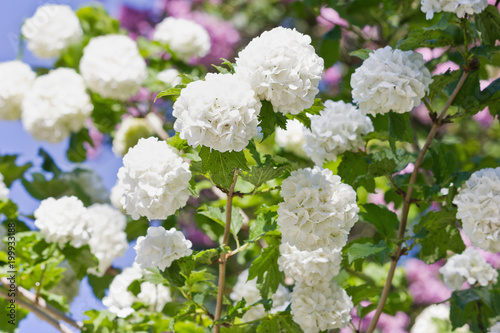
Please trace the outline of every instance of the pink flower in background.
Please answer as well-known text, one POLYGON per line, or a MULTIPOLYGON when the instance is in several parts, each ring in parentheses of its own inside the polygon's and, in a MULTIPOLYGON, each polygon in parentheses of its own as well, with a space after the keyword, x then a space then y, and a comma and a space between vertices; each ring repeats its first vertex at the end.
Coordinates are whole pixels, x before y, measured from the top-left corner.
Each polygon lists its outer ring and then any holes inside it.
POLYGON ((391 203, 387 204, 384 198, 385 193, 381 190, 382 189, 377 188, 375 193, 369 193, 368 196, 367 201, 374 204, 387 206, 388 209, 394 212, 398 212, 395 209, 394 202, 389 202, 391 203))
POLYGON ((426 62, 439 57, 447 50, 443 48, 437 48, 433 49, 424 47, 425 48, 419 48, 414 51, 422 54, 423 57, 426 62))
POLYGON ((429 112, 426 107, 425 104, 422 103, 411 111, 414 116, 423 124, 427 125, 431 125, 432 121, 429 115, 429 112))
POLYGON ((342 76, 345 74, 346 70, 345 65, 339 62, 335 64, 324 72, 322 78, 325 84, 331 86, 335 86, 339 84, 342 80, 342 76))
POLYGON ((170 16, 179 17, 182 15, 186 15, 187 14, 191 11, 191 1, 181 0, 163 0, 161 6, 164 11, 170 16))
POLYGON ((87 152, 87 158, 92 159, 97 158, 101 151, 102 145, 104 141, 104 134, 99 131, 94 125, 91 119, 89 118, 86 123, 91 138, 93 143, 93 146, 86 142, 84 142, 84 146, 87 152))
MULTIPOLYGON (((472 118, 478 122, 483 128, 489 128, 493 122, 495 118, 489 113, 489 109, 488 107, 483 110, 479 112, 475 115, 472 118)), ((480 80, 480 86, 481 90, 482 90, 486 89, 489 85, 495 78, 490 79, 492 80, 480 80)))
POLYGON ((452 71, 457 70, 460 68, 457 64, 451 61, 447 61, 445 62, 437 65, 435 69, 432 73, 432 75, 442 74, 446 72, 448 69, 452 71))
MULTIPOLYGON (((385 313, 382 313, 377 324, 376 328, 385 333, 407 333, 406 328, 410 322, 410 319, 408 315, 402 312, 397 312, 395 316, 392 316, 385 313)), ((364 332, 367 330, 371 320, 374 316, 375 310, 366 315, 360 322, 357 312, 356 307, 351 311, 352 321, 353 325, 357 328, 360 327, 360 332, 364 332)), ((345 328, 340 330, 341 333, 355 333, 349 326, 345 328)), ((360 304, 365 307, 371 303, 363 300, 360 304)))
POLYGON ((328 31, 332 29, 337 25, 341 26, 346 27, 348 26, 348 22, 346 20, 342 19, 338 13, 338 12, 331 8, 329 8, 325 6, 321 8, 320 12, 320 16, 317 17, 317 21, 320 26, 326 31, 328 31))
POLYGON ((410 162, 404 169, 394 174, 397 175, 401 175, 408 174, 413 172, 415 167, 413 163, 410 162))
POLYGON ((442 261, 429 265, 418 259, 411 258, 406 261, 405 270, 406 268, 406 276, 409 286, 409 292, 412 296, 415 303, 418 304, 431 304, 444 301, 451 296, 451 292, 441 280, 440 277, 439 268, 443 265, 442 261))

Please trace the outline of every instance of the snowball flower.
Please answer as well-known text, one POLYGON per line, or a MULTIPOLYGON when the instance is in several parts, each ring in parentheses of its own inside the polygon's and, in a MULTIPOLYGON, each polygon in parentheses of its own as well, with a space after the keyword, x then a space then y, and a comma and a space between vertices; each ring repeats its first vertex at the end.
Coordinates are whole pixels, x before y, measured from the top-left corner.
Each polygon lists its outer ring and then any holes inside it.
POLYGON ((27 48, 40 58, 48 58, 60 56, 63 50, 67 48, 70 44, 80 39, 83 34, 79 19, 69 6, 63 5, 48 4, 38 7, 34 15, 25 21, 21 29, 22 35, 27 41, 27 48))
POLYGON ((418 106, 423 98, 429 90, 429 85, 432 81, 430 71, 424 66, 425 62, 421 54, 413 51, 403 51, 386 46, 385 48, 378 49, 370 54, 369 58, 365 60, 361 66, 357 68, 351 78, 352 96, 354 102, 358 104, 360 110, 364 113, 369 113, 373 115, 380 114, 384 114, 391 111, 398 113, 403 113, 411 111, 413 107, 418 106))
POLYGON ((3 181, 4 179, 3 175, 0 172, 0 201, 4 200, 8 200, 9 194, 10 193, 9 189, 5 184, 3 181))
POLYGON ((209 52, 211 47, 210 36, 204 27, 193 21, 181 18, 167 17, 157 25, 153 36, 153 40, 158 41, 164 44, 167 44, 169 48, 180 60, 189 61, 191 57, 203 57, 209 52))
POLYGON ((123 159, 123 167, 119 168, 118 179, 122 184, 124 192, 121 202, 127 213, 131 215, 136 221, 141 216, 146 216, 149 220, 158 219, 164 219, 186 204, 189 197, 189 183, 191 176, 188 163, 184 162, 178 155, 175 149, 171 147, 164 141, 160 141, 152 137, 147 139, 141 138, 136 146, 130 149, 123 159))
POLYGON ((139 52, 136 42, 127 36, 121 35, 106 35, 92 38, 89 43, 84 49, 82 58, 80 62, 80 71, 88 87, 93 91, 105 98, 111 98, 121 100, 126 100, 136 94, 147 76, 146 64, 139 52))
POLYGON ((495 253, 500 252, 500 167, 495 169, 491 168, 487 168, 474 172, 458 191, 453 201, 458 208, 456 217, 462 221, 463 231, 471 241, 473 245, 490 252, 495 253))
POLYGON ((204 81, 196 81, 189 84, 181 92, 179 97, 173 106, 173 116, 177 118, 174 124, 175 131, 179 132, 181 138, 186 139, 189 145, 195 147, 202 145, 222 152, 231 151, 242 151, 248 144, 250 139, 257 135, 258 115, 260 111, 261 105, 250 85, 231 74, 212 74, 208 73, 204 81))
POLYGON ((126 117, 122 122, 120 126, 114 135, 112 149, 115 155, 119 157, 125 155, 129 149, 135 146, 138 142, 140 138, 145 138, 155 135, 155 130, 151 125, 146 118, 142 118, 126 117))
POLYGON ((90 224, 87 214, 87 211, 83 204, 77 197, 73 196, 69 197, 65 196, 59 199, 49 198, 42 201, 38 209, 34 211, 35 222, 35 226, 39 228, 41 233, 45 238, 47 243, 57 242, 61 248, 68 242, 75 247, 81 247, 89 242, 91 233, 90 224))
POLYGON ((306 153, 304 149, 305 141, 303 133, 303 130, 305 127, 299 120, 295 119, 288 119, 286 125, 286 130, 278 127, 275 132, 275 139, 276 143, 285 150, 293 153, 297 155, 303 157, 307 157, 306 153))
POLYGON ((421 0, 421 8, 422 12, 426 13, 426 19, 429 20, 433 18, 434 14, 442 11, 455 13, 460 18, 464 17, 465 14, 472 15, 480 13, 486 8, 488 4, 488 0, 425 0, 421 0))
POLYGON ((329 100, 325 102, 325 109, 320 111, 320 115, 311 115, 311 130, 304 128, 305 148, 306 153, 313 160, 316 165, 321 166, 327 161, 337 161, 337 155, 347 151, 357 149, 363 146, 363 142, 362 135, 365 135, 374 130, 371 120, 355 107, 352 104, 341 101, 336 102, 329 100))
POLYGON ((132 292, 128 291, 128 288, 133 281, 141 279, 145 276, 150 273, 142 269, 135 262, 132 267, 126 268, 114 278, 110 285, 108 295, 103 298, 103 304, 112 312, 116 314, 120 317, 124 318, 136 311, 131 306, 136 302, 140 302, 149 305, 151 311, 156 311, 160 312, 166 304, 172 300, 169 289, 161 284, 157 285, 147 282, 140 283, 141 291, 136 297, 132 292))
POLYGON ((291 313, 295 322, 299 324, 304 333, 317 333, 321 331, 338 328, 343 328, 347 326, 351 318, 350 313, 353 307, 351 297, 347 295, 346 291, 341 288, 333 281, 323 281, 313 286, 309 286, 305 284, 296 284, 292 293, 291 304, 291 313))
POLYGON ((90 249, 99 261, 98 270, 91 268, 89 272, 102 277, 106 271, 111 265, 112 261, 116 258, 124 254, 128 246, 127 236, 125 232, 126 222, 126 217, 121 213, 109 205, 105 204, 94 204, 87 209, 87 214, 89 221, 89 226, 92 232, 89 242, 90 249))
POLYGON ((250 83, 260 99, 270 101, 276 112, 297 114, 313 105, 315 96, 318 92, 318 86, 324 67, 324 61, 316 54, 311 42, 311 38, 298 32, 294 29, 289 29, 281 27, 277 27, 260 35, 252 40, 238 55, 236 62, 235 72, 244 80, 250 83))
POLYGON ((174 87, 181 83, 182 83, 182 79, 181 79, 179 71, 173 68, 169 69, 166 69, 162 71, 157 74, 157 78, 161 81, 165 83, 170 87, 174 87))
POLYGON ((340 248, 344 246, 347 240, 347 236, 351 228, 358 219, 358 214, 359 209, 356 202, 356 193, 351 186, 341 183, 340 177, 333 174, 331 170, 316 167, 313 169, 309 168, 293 171, 289 177, 282 182, 282 195, 285 201, 279 204, 277 222, 281 229, 283 243, 287 242, 301 250, 314 250, 320 247, 340 248))
POLYGON ((140 236, 137 240, 137 245, 133 248, 137 251, 137 255, 135 260, 143 269, 159 267, 160 270, 165 270, 165 268, 170 267, 173 261, 192 254, 192 245, 191 241, 185 239, 185 237, 183 233, 173 228, 167 231, 162 227, 149 227, 146 236, 140 236))
POLYGON ((280 244, 280 253, 281 255, 278 259, 279 269, 284 272, 286 276, 293 278, 297 282, 301 282, 313 286, 323 281, 329 281, 339 273, 341 258, 341 248, 331 249, 327 247, 318 248, 312 251, 302 251, 287 243, 280 244))
POLYGON ((489 264, 485 260, 478 251, 471 247, 465 250, 462 254, 456 254, 449 258, 444 266, 439 269, 439 271, 443 276, 445 284, 452 290, 461 290, 464 282, 467 282, 471 285, 478 283, 482 286, 485 286, 496 283, 498 274, 496 270, 489 264))
POLYGON ((22 101, 26 93, 31 87, 37 75, 31 70, 30 66, 17 60, 0 63, 0 120, 16 120, 20 118, 22 101))
POLYGON ((34 83, 32 88, 23 100, 22 109, 22 120, 24 128, 37 140, 53 143, 57 143, 70 136, 70 132, 77 132, 84 127, 85 121, 90 115, 93 108, 82 77, 73 69, 65 68, 59 68, 37 78, 34 83))

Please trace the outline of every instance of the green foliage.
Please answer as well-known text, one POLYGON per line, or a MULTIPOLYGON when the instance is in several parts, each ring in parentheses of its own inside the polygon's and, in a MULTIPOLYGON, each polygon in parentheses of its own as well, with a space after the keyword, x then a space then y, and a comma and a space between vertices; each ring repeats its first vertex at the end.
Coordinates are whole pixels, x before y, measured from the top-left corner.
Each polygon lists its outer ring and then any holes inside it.
POLYGON ((361 218, 365 221, 370 223, 374 225, 381 234, 388 238, 394 237, 398 228, 399 224, 399 220, 396 214, 388 209, 386 206, 368 203, 363 205, 363 207, 366 212, 360 212, 359 214, 361 218))
POLYGON ((359 58, 363 60, 365 60, 369 58, 370 54, 373 51, 370 49, 366 48, 364 49, 360 49, 349 53, 350 56, 354 56, 359 58))
POLYGON ((390 249, 385 241, 380 241, 379 243, 375 244, 372 239, 362 238, 350 243, 349 245, 344 248, 347 253, 347 257, 349 265, 350 265, 356 261, 366 258, 373 255, 381 264, 386 256, 390 249))
POLYGON ((410 123, 409 113, 405 113, 401 114, 390 111, 388 114, 389 124, 388 122, 389 136, 389 141, 391 148, 394 152, 396 148, 395 143, 396 141, 413 142, 413 130, 410 123))
POLYGON ((76 248, 68 244, 61 250, 64 256, 68 261, 75 272, 78 280, 80 280, 87 275, 87 270, 98 265, 98 261, 96 257, 92 254, 88 245, 76 248))
POLYGON ((262 101, 262 107, 258 116, 259 124, 262 130, 263 139, 261 140, 263 141, 267 138, 274 133, 276 126, 279 126, 281 128, 286 129, 286 123, 287 117, 283 115, 283 114, 279 112, 275 112, 271 103, 266 100, 262 101))
POLYGON ((188 147, 187 140, 181 139, 178 132, 176 135, 167 139, 167 143, 178 150, 182 150, 188 147))
POLYGON ((301 333, 302 331, 298 324, 293 321, 289 315, 276 315, 271 317, 261 321, 261 322, 257 328, 256 332, 259 333, 301 333))
POLYGON ((107 134, 111 133, 115 131, 116 127, 121 121, 123 116, 126 112, 125 106, 117 101, 110 99, 106 99, 95 93, 91 93, 91 100, 94 107, 92 111, 91 116, 94 126, 101 132, 107 134))
POLYGON ((102 35, 113 34, 119 33, 119 22, 108 15, 106 11, 102 6, 98 5, 99 6, 88 6, 80 8, 76 13, 76 14, 80 21, 81 26, 86 36, 93 37, 102 35))
POLYGON ((452 45, 455 43, 454 39, 448 34, 438 29, 434 30, 416 29, 412 29, 409 34, 407 38, 400 40, 395 47, 404 51, 410 50, 414 50, 420 47, 442 47, 452 45))
POLYGON ((496 322, 500 319, 500 292, 497 288, 492 290, 485 287, 477 287, 458 291, 454 291, 450 299, 450 319, 454 330, 466 324, 469 324, 470 330, 475 333, 481 333, 485 332, 487 327, 496 322))
POLYGON ((233 181, 235 168, 236 169, 248 170, 248 168, 245 156, 243 152, 226 152, 222 153, 216 150, 212 150, 207 147, 202 147, 199 155, 202 161, 202 172, 209 173, 214 183, 221 186, 225 189, 229 189, 233 181))
POLYGON ((342 179, 346 183, 352 186, 355 190, 362 185, 367 191, 371 193, 375 192, 375 183, 373 177, 367 177, 369 169, 369 162, 365 154, 361 152, 357 153, 347 151, 342 156, 342 160, 338 168, 338 174, 342 179))
MULTIPOLYGON (((226 208, 223 209, 216 207, 204 205, 199 208, 198 213, 207 217, 216 222, 220 225, 224 227, 226 223, 226 208)), ((243 218, 237 208, 233 208, 231 211, 231 224, 230 229, 235 239, 237 239, 237 235, 243 224, 243 218)))
POLYGON ((319 55, 324 59, 325 68, 331 67, 339 58, 339 47, 341 35, 341 29, 338 25, 324 35, 322 39, 321 44, 319 51, 319 55))
POLYGON ((261 254, 254 260, 250 266, 248 280, 251 280, 257 277, 257 285, 262 297, 265 299, 269 298, 277 289, 280 283, 283 283, 284 279, 284 274, 280 270, 277 262, 279 255, 279 250, 278 246, 270 246, 263 249, 261 254))
POLYGON ((84 128, 77 133, 73 133, 71 134, 69 146, 67 152, 67 157, 69 161, 76 163, 80 163, 86 160, 87 152, 84 143, 87 143, 93 146, 93 142, 91 137, 90 137, 88 129, 84 128))
POLYGON ((24 174, 32 165, 30 162, 20 166, 15 163, 19 155, 2 155, 0 158, 0 173, 4 177, 3 181, 7 187, 10 187, 13 182, 17 179, 22 178, 24 174))
POLYGON ((484 44, 489 45, 495 45, 495 41, 500 40, 500 15, 498 9, 494 6, 488 5, 479 15, 475 17, 478 29, 481 33, 481 37, 484 44))

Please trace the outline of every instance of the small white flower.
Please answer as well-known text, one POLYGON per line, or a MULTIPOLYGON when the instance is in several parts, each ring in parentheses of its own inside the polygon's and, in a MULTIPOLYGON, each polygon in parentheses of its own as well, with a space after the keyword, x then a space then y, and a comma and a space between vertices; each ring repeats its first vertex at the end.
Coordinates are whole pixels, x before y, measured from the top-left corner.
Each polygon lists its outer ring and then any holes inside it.
POLYGON ((35 222, 35 226, 39 228, 41 233, 45 238, 48 243, 57 242, 62 248, 68 242, 75 247, 81 247, 89 242, 91 233, 90 224, 87 214, 87 210, 79 199, 73 196, 68 197, 66 196, 59 199, 49 198, 42 201, 38 209, 34 212, 35 222))
POLYGON ((184 61, 189 61, 193 56, 198 57, 202 57, 209 53, 211 47, 210 36, 204 27, 193 21, 180 18, 168 17, 157 25, 152 39, 168 45, 169 49, 180 59, 184 61))
POLYGON ((137 255, 135 260, 143 269, 159 267, 160 270, 165 270, 165 268, 170 267, 173 261, 192 254, 192 250, 190 249, 192 245, 191 241, 185 239, 185 237, 183 233, 173 228, 167 231, 162 227, 149 227, 146 236, 140 236, 137 240, 137 245, 133 248, 137 251, 137 255))
POLYGON ((10 193, 9 189, 5 184, 3 181, 4 179, 3 175, 0 172, 0 201, 9 199, 9 193, 10 193))
POLYGON ((112 149, 115 155, 119 157, 125 155, 129 149, 135 146, 138 142, 140 138, 146 138, 154 135, 155 131, 146 118, 126 117, 122 122, 120 126, 114 135, 112 149))
POLYGON ((106 35, 92 38, 83 51, 83 56, 80 62, 80 71, 88 87, 93 91, 106 98, 112 98, 120 100, 126 100, 136 94, 147 76, 147 72, 145 60, 140 55, 136 42, 127 36, 121 35, 106 35))
POLYGON ((319 92, 318 87, 324 67, 324 61, 316 54, 311 42, 311 38, 298 32, 294 29, 289 29, 281 27, 277 27, 260 35, 252 40, 238 55, 236 62, 235 73, 250 84, 260 99, 270 101, 275 111, 285 114, 297 114, 313 105, 315 96, 319 92))
POLYGON ((471 241, 473 245, 490 252, 495 253, 500 252, 500 167, 495 169, 491 168, 487 168, 474 172, 458 191, 453 201, 458 208, 456 217, 462 221, 463 231, 471 241))
POLYGON ((330 281, 333 277, 339 273, 341 258, 341 248, 331 249, 327 247, 323 247, 312 251, 302 251, 287 243, 280 244, 280 252, 281 256, 278 259, 279 269, 284 272, 286 276, 293 278, 297 282, 301 282, 313 286, 323 281, 330 281))
POLYGON ((49 4, 38 7, 33 17, 26 20, 21 29, 23 37, 27 40, 27 47, 37 56, 41 58, 46 58, 57 57, 61 55, 62 51, 72 43, 79 40, 83 34, 79 19, 69 6, 65 5, 60 5, 49 4))
POLYGON ((313 160, 316 165, 321 166, 327 161, 337 161, 337 155, 346 151, 358 149, 363 146, 363 142, 362 135, 366 135, 374 129, 370 118, 366 116, 353 105, 342 101, 335 102, 331 100, 325 102, 325 109, 320 111, 320 115, 311 115, 311 130, 304 128, 305 148, 307 155, 313 160))
POLYGON ((165 83, 170 87, 174 87, 181 83, 182 83, 182 79, 179 75, 179 71, 173 68, 169 68, 171 69, 166 69, 162 71, 157 74, 157 78, 161 81, 165 83))
POLYGON ((189 84, 181 92, 179 97, 173 106, 173 116, 177 118, 174 124, 175 131, 179 132, 181 138, 187 140, 189 145, 195 147, 202 145, 222 152, 229 151, 242 151, 248 144, 250 139, 257 135, 258 115, 260 111, 261 105, 250 85, 231 74, 207 74, 205 81, 196 81, 189 84))
POLYGON ((191 176, 188 163, 184 162, 182 158, 178 156, 177 152, 164 141, 152 137, 147 139, 141 138, 136 146, 130 149, 123 159, 123 167, 119 168, 118 179, 122 184, 124 192, 121 202, 127 213, 136 220, 143 216, 150 220, 157 219, 164 219, 173 214, 176 210, 185 206, 189 197, 189 183, 191 176))
POLYGON ((323 281, 313 286, 309 286, 305 284, 296 284, 292 293, 291 304, 291 313, 295 322, 300 325, 304 333, 317 333, 321 331, 338 328, 343 328, 347 326, 351 318, 350 313, 353 307, 351 297, 347 295, 346 291, 341 288, 333 281, 323 281))
POLYGON ((471 247, 465 250, 462 254, 456 254, 449 258, 444 266, 439 269, 440 272, 443 276, 444 282, 451 290, 461 290, 464 282, 467 282, 471 285, 478 283, 482 286, 487 286, 496 283, 498 274, 496 270, 489 264, 485 260, 478 251, 471 247))
POLYGON ((354 73, 351 78, 352 96, 354 102, 358 104, 360 110, 364 113, 369 113, 373 115, 387 113, 391 111, 398 113, 403 113, 411 111, 414 107, 419 105, 422 99, 428 91, 429 85, 432 81, 431 75, 429 71, 425 66, 425 62, 421 54, 413 51, 403 51, 386 46, 373 52, 354 73))
POLYGON ((70 132, 77 132, 84 127, 86 119, 90 116, 93 106, 87 93, 83 78, 72 69, 66 68, 58 68, 45 75, 38 77, 35 81, 31 89, 24 99, 22 106, 22 121, 24 127, 35 139, 52 143, 57 143, 70 136, 70 132))
POLYGON ((472 15, 480 13, 488 6, 488 1, 486 0, 421 0, 421 8, 422 12, 426 13, 426 19, 428 20, 433 19, 434 13, 438 13, 442 11, 446 12, 450 12, 454 13, 460 18, 464 17, 465 14, 472 15))
POLYGON ((275 139, 276 143, 285 150, 293 153, 299 156, 304 157, 308 157, 304 149, 305 141, 303 133, 303 130, 305 127, 301 122, 296 119, 291 120, 287 119, 286 130, 278 127, 275 132, 275 139))
POLYGON ((90 250, 96 257, 99 261, 98 270, 93 268, 88 271, 94 274, 102 277, 106 271, 111 265, 114 259, 124 254, 128 246, 127 237, 125 232, 126 222, 126 217, 121 213, 107 204, 94 204, 87 209, 87 214, 89 221, 89 226, 92 231, 91 237, 89 241, 90 250))
POLYGON ((29 90, 35 81, 36 75, 31 69, 30 66, 17 60, 11 61, 0 63, 0 120, 16 120, 20 118, 22 101, 25 95, 29 90))
POLYGON ((282 195, 285 201, 279 204, 277 222, 281 229, 283 243, 288 243, 302 250, 314 250, 320 247, 341 248, 345 245, 349 231, 358 219, 358 214, 359 209, 356 202, 356 193, 351 186, 341 183, 340 177, 333 174, 331 170, 316 167, 313 169, 309 168, 293 171, 289 177, 282 182, 282 195))

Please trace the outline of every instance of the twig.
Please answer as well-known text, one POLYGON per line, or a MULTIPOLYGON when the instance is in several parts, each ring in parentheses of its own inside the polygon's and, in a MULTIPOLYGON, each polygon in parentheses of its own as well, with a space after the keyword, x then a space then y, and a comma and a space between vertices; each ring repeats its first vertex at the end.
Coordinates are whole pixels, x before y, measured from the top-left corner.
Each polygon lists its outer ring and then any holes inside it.
MULTIPOLYGON (((222 252, 220 257, 219 266, 219 275, 218 290, 216 307, 216 311, 215 315, 214 322, 220 319, 221 316, 224 291, 225 279, 225 274, 227 255, 225 252, 222 252)), ((232 205, 232 201, 234 189, 237 180, 238 174, 238 168, 234 172, 233 182, 227 197, 226 212, 226 222, 224 231, 224 235, 222 244, 222 248, 228 245, 229 238, 231 221, 232 205)), ((214 333, 219 333, 220 329, 220 325, 216 324, 214 328, 214 333)))
POLYGON ((407 192, 404 200, 404 204, 398 232, 398 244, 391 259, 391 263, 386 281, 374 316, 371 321, 367 331, 367 333, 372 333, 375 329, 380 316, 387 300, 394 275, 399 258, 402 256, 402 241, 405 233, 409 210, 412 199, 413 186, 416 182, 418 171, 425 155, 432 141, 443 122, 442 122, 445 115, 465 81, 469 73, 470 68, 465 68, 463 73, 458 83, 439 116, 434 123, 426 140, 415 162, 415 166, 411 176, 407 192))

